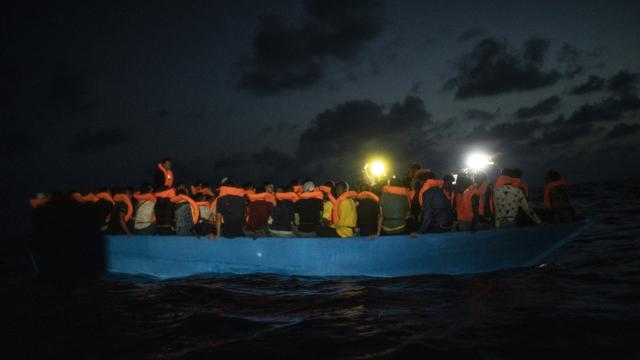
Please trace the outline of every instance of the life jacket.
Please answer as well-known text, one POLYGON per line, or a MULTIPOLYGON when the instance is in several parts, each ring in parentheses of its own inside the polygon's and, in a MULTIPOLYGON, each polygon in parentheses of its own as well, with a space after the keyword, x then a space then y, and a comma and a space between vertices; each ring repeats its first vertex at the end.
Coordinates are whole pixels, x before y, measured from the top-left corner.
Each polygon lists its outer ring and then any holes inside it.
POLYGON ((200 193, 204 194, 206 196, 214 196, 214 194, 210 188, 204 188, 200 190, 200 193))
POLYGON ((512 183, 512 178, 508 176, 504 175, 500 175, 496 180, 494 185, 496 189, 505 185, 511 185, 512 183))
POLYGON ((333 225, 338 223, 340 217, 339 210, 340 205, 345 199, 357 197, 357 193, 354 191, 347 191, 342 194, 336 199, 333 202, 332 217, 332 221, 333 225))
POLYGON ((135 199, 140 202, 145 201, 149 201, 154 203, 157 201, 157 197, 154 194, 150 193, 146 193, 142 194, 139 192, 134 192, 133 196, 134 198, 135 199))
POLYGON ((247 193, 248 192, 243 189, 227 186, 221 186, 219 189, 219 196, 217 197, 230 196, 235 196, 244 197, 247 193))
POLYGON ((489 199, 489 203, 487 203, 486 195, 489 188, 489 183, 485 182, 479 187, 475 185, 470 186, 468 190, 472 191, 471 196, 478 196, 479 200, 478 213, 481 216, 490 215, 493 211, 493 205, 491 199, 489 199), (486 209, 488 205, 489 209, 489 213, 488 215, 486 209))
POLYGON ((462 194, 456 194, 455 199, 456 211, 457 221, 461 222, 464 221, 472 221, 473 217, 473 214, 471 198, 474 192, 471 188, 467 188, 462 194))
POLYGON ((129 197, 124 194, 116 194, 113 198, 115 202, 122 202, 126 204, 127 206, 127 211, 124 218, 125 222, 129 222, 133 216, 133 212, 134 212, 133 206, 129 197))
POLYGON ((275 196, 277 200, 291 201, 291 202, 295 203, 300 197, 297 193, 293 192, 283 192, 279 193, 275 193, 275 196))
POLYGON ((164 168, 161 163, 158 163, 157 166, 159 170, 163 173, 164 177, 164 181, 163 185, 170 187, 174 186, 173 185, 174 178, 172 170, 164 168))
POLYGON ((31 207, 35 209, 36 208, 38 208, 44 205, 49 202, 49 199, 45 198, 35 198, 29 200, 31 207))
POLYGON ((81 193, 77 192, 74 192, 69 195, 69 197, 70 199, 76 202, 81 203, 85 203, 84 198, 81 193))
POLYGON ((248 194, 246 195, 250 202, 262 200, 269 202, 275 206, 277 205, 276 198, 273 194, 266 192, 262 192, 264 193, 254 194, 248 194))
POLYGON ((293 191, 294 192, 299 194, 303 192, 303 186, 301 185, 295 185, 292 187, 293 191))
POLYGON ((422 207, 423 203, 423 196, 424 192, 433 187, 437 187, 442 188, 444 184, 444 180, 433 179, 430 179, 426 180, 421 189, 418 196, 418 200, 421 207, 422 207))
POLYGON ((176 196, 176 192, 174 188, 172 188, 158 192, 154 193, 155 197, 160 198, 170 199, 176 196))
POLYGON ((195 195, 201 192, 202 190, 192 185, 191 187, 190 185, 190 188, 192 195, 195 195))
POLYGON ((322 192, 318 190, 315 190, 311 192, 304 192, 300 194, 299 193, 299 198, 302 199, 308 199, 315 198, 321 200, 325 199, 324 198, 324 196, 322 192))
POLYGON ((332 188, 328 186, 323 186, 325 185, 317 187, 317 189, 326 194, 331 202, 334 203, 335 203, 336 200, 332 193, 332 188))
POLYGON ((197 204, 190 197, 186 195, 178 195, 174 197, 169 200, 173 203, 180 203, 187 202, 189 205, 191 210, 193 222, 194 224, 198 224, 199 220, 199 208, 197 204))
POLYGON ((544 190, 544 205, 545 209, 551 210, 552 208, 552 204, 550 196, 550 191, 552 188, 564 186, 568 186, 568 184, 565 179, 562 179, 554 181, 547 183, 544 190))
POLYGON ((115 202, 113 198, 109 193, 105 192, 101 192, 94 195, 97 200, 93 202, 96 202, 100 200, 105 200, 109 202, 113 205, 115 204, 115 202))
POLYGON ((72 195, 71 193, 71 198, 76 201, 82 203, 87 203, 89 202, 94 203, 98 201, 99 199, 92 193, 90 193, 84 196, 79 193, 73 193, 72 195))
POLYGON ((525 198, 529 199, 528 198, 528 185, 519 178, 512 178, 512 180, 511 184, 516 187, 521 189, 524 192, 525 198))
POLYGON ((356 196, 357 199, 361 200, 366 199, 370 199, 378 203, 379 203, 379 197, 375 194, 371 192, 367 191, 365 191, 358 193, 356 196))
POLYGON ((410 203, 412 203, 415 197, 416 193, 416 191, 412 189, 413 190, 409 190, 409 199, 410 203))
POLYGON ((411 195, 411 191, 407 188, 399 186, 395 186, 387 185, 382 188, 382 193, 386 193, 403 196, 406 196, 409 203, 410 205, 412 200, 411 195))

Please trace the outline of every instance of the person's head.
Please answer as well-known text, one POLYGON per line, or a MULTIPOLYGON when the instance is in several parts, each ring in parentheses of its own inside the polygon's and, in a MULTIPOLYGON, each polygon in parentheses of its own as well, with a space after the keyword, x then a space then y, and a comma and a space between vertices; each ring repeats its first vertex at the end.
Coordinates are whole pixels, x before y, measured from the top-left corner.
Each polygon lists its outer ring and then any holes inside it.
POLYGON ((562 178, 559 172, 553 170, 549 170, 547 174, 545 179, 545 183, 549 183, 549 182, 561 180, 562 178))
POLYGON ((140 192, 141 194, 145 194, 153 192, 153 188, 152 184, 148 183, 143 183, 140 188, 140 192))
POLYGON ((521 179, 523 174, 522 170, 517 168, 516 169, 512 169, 511 173, 511 177, 514 178, 521 179))
POLYGON ((201 190, 203 187, 203 183, 202 181, 198 181, 194 183, 194 187, 199 190, 201 190))
POLYGON ((337 183, 336 182, 335 189, 336 196, 339 196, 345 192, 349 191, 349 188, 348 183, 345 182, 345 181, 341 181, 337 183))
POLYGON ((265 181, 263 185, 266 192, 273 193, 274 191, 274 187, 273 182, 269 181, 265 181))
POLYGON ((175 190, 183 190, 187 191, 187 187, 186 184, 182 183, 178 183, 175 188, 177 189, 175 190))
POLYGON ((208 183, 202 183, 201 185, 201 189, 204 190, 206 189, 211 190, 211 185, 208 183))
POLYGON ((266 190, 264 186, 259 186, 255 188, 255 193, 258 194, 266 192, 266 190))
POLYGON ((193 200, 197 202, 205 201, 205 195, 202 193, 198 193, 193 196, 193 200))
POLYGON ((246 182, 248 183, 244 183, 242 187, 243 187, 244 190, 255 190, 255 188, 252 183, 246 182))
POLYGON ((132 187, 126 187, 124 190, 126 195, 130 198, 133 196, 134 191, 132 187))
POLYGON ((161 192, 169 189, 169 187, 165 185, 159 185, 155 187, 154 191, 157 192, 161 192))
POLYGON ((511 176, 512 170, 509 168, 503 168, 500 175, 503 176, 511 176))
POLYGON ((446 174, 443 178, 444 186, 449 188, 452 187, 453 183, 455 179, 452 174, 446 174))
POLYGON ((437 178, 433 172, 427 171, 423 171, 425 172, 420 172, 417 176, 417 180, 415 183, 415 189, 413 190, 419 191, 427 180, 433 179, 437 178))
POLYGON ((292 179, 289 183, 289 185, 293 188, 295 186, 296 186, 300 185, 300 181, 296 180, 297 179, 292 179))
POLYGON ((99 189, 98 188, 98 193, 107 193, 111 195, 113 194, 112 191, 113 190, 108 187, 103 187, 99 189))
POLYGON ((371 191, 371 188, 369 184, 363 181, 359 183, 359 190, 360 192, 367 191, 371 191))
POLYGON ((315 190, 315 185, 312 181, 308 181, 303 184, 303 191, 306 192, 311 192, 315 190))
POLYGON ((176 195, 188 195, 188 192, 186 188, 176 188, 176 195))
POLYGON ((455 188, 455 192, 459 194, 462 194, 473 182, 469 177, 464 174, 459 174, 456 180, 455 188))
POLYGON ((172 163, 171 159, 167 158, 163 158, 160 163, 164 168, 168 170, 172 168, 172 163))
POLYGON ((227 183, 231 181, 229 177, 223 177, 220 182, 220 185, 223 186, 228 186, 227 183))
POLYGON ((392 178, 391 177, 389 184, 392 186, 404 186, 403 182, 404 181, 399 178, 396 177, 392 178))
POLYGON ((488 179, 486 173, 482 172, 477 172, 474 178, 474 183, 477 185, 481 185, 485 183, 488 179))
POLYGON ((419 164, 415 163, 408 165, 408 173, 407 173, 409 178, 413 178, 415 175, 417 171, 421 169, 421 167, 419 164))
MULTIPOLYGON (((281 193, 285 192, 285 187, 279 185, 275 187, 275 192, 277 193, 281 193)), ((286 191, 289 192, 293 190, 291 190, 286 191)))

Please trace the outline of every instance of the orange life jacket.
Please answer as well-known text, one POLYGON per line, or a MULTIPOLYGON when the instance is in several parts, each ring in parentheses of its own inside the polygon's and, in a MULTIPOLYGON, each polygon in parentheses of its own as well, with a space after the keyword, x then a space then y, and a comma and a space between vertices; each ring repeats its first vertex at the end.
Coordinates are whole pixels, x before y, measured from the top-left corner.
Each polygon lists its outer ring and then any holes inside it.
POLYGON ((545 209, 552 209, 552 205, 550 195, 550 189, 554 188, 555 187, 567 186, 568 185, 566 181, 567 180, 561 179, 559 180, 553 181, 547 184, 546 185, 544 191, 544 205, 545 209))
POLYGON ((281 200, 290 201, 294 203, 300 198, 298 194, 294 192, 283 192, 279 193, 275 193, 275 196, 277 200, 281 200))
POLYGON ((113 205, 115 204, 115 202, 111 195, 109 193, 105 192, 101 192, 94 195, 99 200, 96 200, 96 202, 100 200, 105 200, 109 202, 113 205))
POLYGON ((336 199, 333 201, 332 218, 332 223, 336 225, 339 221, 340 216, 339 211, 339 207, 342 201, 346 200, 345 199, 357 197, 357 193, 354 191, 347 191, 342 194, 336 199))
POLYGON ((277 205, 276 198, 273 194, 266 192, 262 192, 264 193, 254 194, 250 194, 250 193, 246 195, 250 202, 262 200, 269 202, 275 206, 277 205))
POLYGON ((325 185, 317 187, 317 189, 326 194, 331 202, 335 204, 336 200, 332 193, 332 188, 328 186, 323 186, 325 185))
POLYGON ((298 193, 298 194, 303 192, 303 186, 301 185, 295 185, 292 187, 293 191, 293 192, 298 193))
POLYGON ((83 203, 85 202, 84 198, 81 193, 77 192, 76 192, 69 194, 69 198, 74 201, 81 203, 83 203))
POLYGON ((154 194, 150 193, 141 194, 140 192, 134 192, 133 196, 136 200, 140 202, 145 201, 157 202, 157 198, 154 194))
POLYGON ((198 206, 189 196, 180 194, 170 199, 171 202, 176 203, 181 203, 186 202, 189 204, 192 214, 193 223, 198 225, 199 219, 199 208, 198 206))
POLYGON ((98 201, 99 201, 99 199, 96 195, 92 193, 88 193, 88 194, 84 196, 80 196, 80 202, 86 203, 89 202, 94 203, 98 201))
POLYGON ((512 183, 512 178, 508 176, 504 175, 500 175, 496 180, 494 185, 496 189, 505 185, 511 185, 512 183))
POLYGON ((243 189, 227 186, 221 186, 219 189, 219 196, 217 197, 230 196, 235 196, 244 197, 247 193, 248 192, 243 189))
POLYGON ((50 199, 44 198, 33 198, 35 199, 30 199, 29 201, 32 208, 38 208, 46 204, 49 200, 50 199))
POLYGON ((164 181, 163 185, 170 187, 174 186, 173 185, 174 178, 172 170, 164 168, 161 163, 157 163, 158 169, 160 169, 164 176, 164 181))
POLYGON ((512 178, 512 185, 523 190, 526 199, 528 199, 528 185, 519 178, 512 178))
POLYGON ((160 192, 156 192, 154 195, 158 198, 163 198, 170 199, 176 196, 176 192, 174 188, 169 188, 171 189, 164 190, 160 192))
POLYGON ((200 190, 200 193, 204 194, 206 196, 214 196, 214 194, 210 188, 204 188, 200 190))
POLYGON ((129 197, 124 194, 116 194, 113 198, 115 202, 122 202, 126 204, 127 206, 127 211, 124 218, 125 222, 129 222, 131 219, 133 215, 134 210, 133 206, 129 197))
POLYGON ((409 190, 409 197, 410 203, 413 202, 414 199, 416 194, 416 191, 412 189, 413 190, 409 190))
MULTIPOLYGON (((486 194, 489 185, 487 181, 478 187, 475 184, 470 186, 467 190, 472 192, 469 197, 478 195, 479 200, 478 213, 481 217, 485 215, 485 202, 486 194)), ((493 205, 490 200, 490 211, 493 211, 493 205)))
POLYGON ((411 203, 411 191, 407 188, 399 186, 395 186, 387 185, 382 188, 382 193, 386 193, 403 196, 406 196, 409 203, 410 205, 411 203))
POLYGON ((316 191, 308 192, 304 192, 300 194, 299 193, 299 198, 302 199, 308 199, 315 198, 321 200, 325 199, 324 198, 324 196, 322 192, 318 190, 314 190, 316 191))
POLYGON ((373 200, 378 203, 379 203, 379 197, 375 194, 371 192, 367 191, 365 191, 358 193, 356 196, 356 198, 360 200, 367 199, 367 198, 373 200))
POLYGON ((456 194, 455 199, 457 220, 460 222, 465 221, 472 221, 473 217, 471 198, 473 194, 473 190, 469 188, 464 191, 464 194, 456 194))
POLYGON ((424 192, 433 187, 438 187, 442 188, 444 184, 444 181, 440 179, 441 180, 435 179, 429 179, 427 180, 426 180, 421 189, 418 196, 419 196, 418 200, 421 207, 422 207, 423 201, 423 196, 424 192))

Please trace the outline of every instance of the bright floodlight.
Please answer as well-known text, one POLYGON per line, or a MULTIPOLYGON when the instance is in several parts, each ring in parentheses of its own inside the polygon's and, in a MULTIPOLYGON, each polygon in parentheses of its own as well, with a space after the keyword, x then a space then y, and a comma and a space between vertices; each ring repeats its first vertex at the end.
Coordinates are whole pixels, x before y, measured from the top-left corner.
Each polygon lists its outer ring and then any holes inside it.
POLYGON ((371 163, 370 168, 371 174, 377 177, 384 175, 385 171, 385 167, 383 163, 379 161, 374 161, 376 162, 371 163))
POLYGON ((489 165, 494 164, 491 162, 491 158, 487 155, 482 153, 471 153, 467 158, 466 163, 467 167, 475 171, 479 171, 485 169, 489 165))

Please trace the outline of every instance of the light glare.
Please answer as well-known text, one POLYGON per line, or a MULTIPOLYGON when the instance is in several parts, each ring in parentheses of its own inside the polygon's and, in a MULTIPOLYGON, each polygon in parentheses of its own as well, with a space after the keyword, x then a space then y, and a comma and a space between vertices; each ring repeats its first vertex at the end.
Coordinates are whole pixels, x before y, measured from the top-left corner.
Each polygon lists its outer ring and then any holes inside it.
POLYGON ((473 153, 468 156, 466 161, 467 167, 473 170, 478 171, 485 169, 489 165, 493 164, 490 157, 488 155, 481 153, 473 153))

